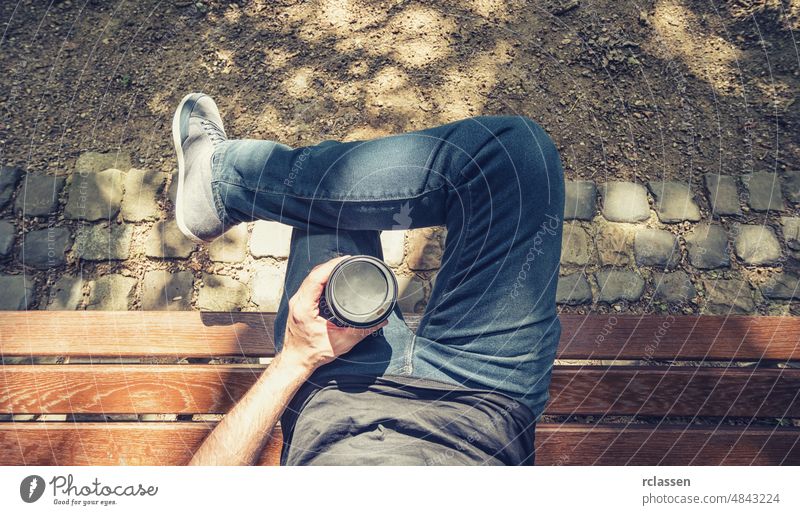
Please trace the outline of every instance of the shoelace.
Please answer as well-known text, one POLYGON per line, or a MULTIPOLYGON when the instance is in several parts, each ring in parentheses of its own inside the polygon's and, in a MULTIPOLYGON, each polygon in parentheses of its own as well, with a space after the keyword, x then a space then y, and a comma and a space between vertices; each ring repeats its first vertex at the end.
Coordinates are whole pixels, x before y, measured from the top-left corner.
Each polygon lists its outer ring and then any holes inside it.
POLYGON ((227 138, 223 130, 215 124, 207 120, 201 120, 201 125, 204 129, 212 141, 212 143, 216 144, 226 140, 227 138))

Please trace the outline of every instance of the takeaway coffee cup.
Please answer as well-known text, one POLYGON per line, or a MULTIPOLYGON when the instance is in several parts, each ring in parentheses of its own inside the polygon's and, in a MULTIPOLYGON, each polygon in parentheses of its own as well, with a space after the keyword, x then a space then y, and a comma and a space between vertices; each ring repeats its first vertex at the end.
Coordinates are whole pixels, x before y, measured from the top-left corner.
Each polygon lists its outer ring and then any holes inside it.
POLYGON ((397 281, 392 271, 383 261, 369 255, 357 255, 344 260, 337 265, 332 272, 321 296, 319 305, 321 316, 342 327, 350 327, 365 328, 373 326, 389 317, 396 304, 398 291, 397 281))

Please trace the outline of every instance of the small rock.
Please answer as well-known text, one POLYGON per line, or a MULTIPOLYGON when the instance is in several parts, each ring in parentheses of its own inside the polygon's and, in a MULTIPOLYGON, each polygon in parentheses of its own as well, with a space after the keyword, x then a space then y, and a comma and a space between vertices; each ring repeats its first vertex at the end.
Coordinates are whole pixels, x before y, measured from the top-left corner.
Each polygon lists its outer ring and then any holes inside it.
POLYGON ((209 244, 209 256, 212 261, 219 262, 240 262, 245 259, 248 235, 246 224, 242 223, 229 229, 222 235, 209 244))
POLYGON ((101 172, 90 173, 86 172, 80 172, 72 175, 72 181, 68 188, 68 200, 64 213, 65 217, 69 219, 78 219, 90 221, 105 220, 110 220, 116 216, 120 209, 123 192, 123 181, 122 172, 117 169, 108 169, 101 172))
POLYGON ((712 212, 714 216, 737 216, 742 214, 739 202, 739 195, 737 190, 736 181, 734 177, 710 173, 704 174, 704 180, 712 208, 712 212))
POLYGON ((173 206, 176 206, 177 191, 179 179, 178 176, 178 170, 174 170, 171 175, 170 182, 168 188, 168 197, 173 206))
POLYGON ((16 230, 14 225, 12 223, 2 220, 4 221, 0 221, 0 257, 5 257, 9 256, 13 248, 16 230))
POLYGON ((27 310, 33 303, 35 299, 35 292, 32 278, 24 275, 0 275, 0 289, 3 293, 0 297, 0 310, 27 310))
POLYGON ((800 217, 782 217, 783 234, 787 245, 791 250, 800 251, 800 217))
POLYGON ((793 272, 783 272, 773 276, 760 286, 763 296, 769 299, 782 300, 800 300, 800 274, 793 272))
POLYGON ((573 219, 590 221, 594 218, 596 210, 596 203, 597 189, 594 182, 590 181, 565 181, 565 205, 564 216, 565 220, 573 219))
POLYGON ((136 281, 134 278, 129 277, 118 274, 111 274, 102 276, 90 282, 90 292, 87 302, 87 310, 127 311, 132 300, 136 281))
POLYGON ((228 312, 241 310, 247 303, 249 299, 249 292, 247 286, 243 283, 231 277, 204 273, 202 277, 203 283, 200 289, 197 304, 198 308, 205 311, 217 311, 228 312))
POLYGON ((277 267, 265 267, 255 272, 252 283, 252 301, 257 307, 259 311, 268 312, 277 312, 284 292, 285 270, 277 267))
POLYGON ((634 248, 637 264, 643 266, 653 266, 670 267, 674 266, 680 262, 680 253, 675 235, 668 231, 656 229, 640 229, 635 236, 634 248))
POLYGON ((190 310, 194 279, 192 273, 187 271, 181 271, 173 273, 163 270, 156 270, 145 273, 142 285, 142 310, 160 310, 171 311, 190 310))
POLYGON ((557 304, 577 305, 589 303, 592 301, 592 294, 590 285, 585 275, 579 272, 560 277, 558 281, 556 296, 556 300, 557 304))
POLYGON ((654 274, 654 282, 655 288, 654 295, 654 299, 658 301, 664 301, 668 303, 685 303, 691 301, 696 295, 696 290, 687 273, 681 270, 669 273, 658 273, 654 274))
POLYGON ((728 241, 726 232, 721 226, 710 224, 699 224, 690 231, 685 238, 691 264, 697 268, 704 269, 726 268, 730 266, 730 258, 728 252, 728 241))
POLYGON ((627 182, 608 182, 603 185, 602 190, 603 201, 602 214, 607 220, 617 222, 637 222, 646 220, 650 217, 649 205, 645 188, 639 184, 627 182))
POLYGON ((280 258, 285 258, 289 255, 292 231, 292 227, 287 225, 271 221, 259 220, 255 222, 250 242, 250 251, 253 256, 257 258, 267 257, 280 258))
POLYGON ((55 213, 58 208, 59 195, 65 184, 65 178, 48 175, 31 173, 26 175, 22 182, 22 188, 16 199, 15 206, 15 211, 19 214, 29 217, 42 216, 46 216, 55 213))
POLYGON ((392 267, 396 267, 401 265, 404 257, 405 252, 404 245, 406 232, 401 230, 394 230, 390 231, 382 231, 380 237, 385 262, 392 267))
POLYGON ((151 230, 145 245, 145 252, 148 257, 165 258, 187 258, 196 249, 196 244, 192 241, 185 237, 178 227, 175 220, 159 221, 151 230))
POLYGON ((600 265, 620 266, 626 266, 631 262, 632 244, 634 236, 634 230, 628 226, 617 224, 608 224, 599 230, 595 241, 599 259, 600 265))
POLYGON ((128 224, 118 224, 113 222, 109 225, 100 224, 80 227, 75 237, 75 249, 77 254, 81 259, 91 261, 124 260, 129 258, 133 231, 133 226, 128 224))
POLYGON ((86 152, 77 159, 75 167, 75 172, 80 173, 95 173, 110 169, 127 170, 131 168, 131 161, 130 157, 127 153, 119 152, 110 152, 106 153, 92 152, 86 152))
POLYGON ((62 227, 56 227, 28 232, 23 235, 21 251, 19 255, 19 260, 23 265, 40 269, 44 269, 61 266, 66 263, 66 253, 71 244, 69 229, 62 227))
POLYGON ((783 200, 779 178, 776 173, 766 172, 756 172, 743 177, 743 182, 748 192, 748 205, 755 211, 783 211, 783 200))
POLYGON ((440 237, 440 230, 434 226, 427 228, 408 230, 408 257, 407 262, 410 269, 423 271, 436 269, 440 267, 443 250, 443 246, 440 237))
POLYGON ((425 298, 424 283, 419 277, 415 276, 398 276, 398 303, 403 313, 422 313, 425 308, 425 298))
POLYGON ((621 300, 626 300, 632 302, 640 299, 644 291, 645 282, 640 274, 636 272, 628 270, 602 269, 594 274, 599 288, 598 302, 612 303, 621 300))
POLYGON ((735 241, 734 248, 737 256, 745 263, 751 265, 764 265, 773 264, 780 260, 781 254, 781 249, 777 238, 773 230, 769 227, 758 225, 741 225, 735 241))
POLYGON ((63 275, 51 288, 48 296, 49 300, 47 306, 47 310, 76 310, 81 304, 83 300, 83 287, 84 283, 82 278, 77 276, 63 275))
POLYGON ((571 223, 565 223, 563 226, 562 240, 561 265, 567 265, 584 266, 590 262, 591 256, 591 239, 585 229, 579 225, 571 223))
POLYGON ((1 166, 0 169, 0 210, 4 209, 11 199, 18 183, 24 172, 18 167, 1 166))
POLYGON ((647 184, 649 189, 655 199, 655 210, 661 222, 666 223, 674 223, 684 221, 691 221, 695 222, 700 220, 701 216, 699 207, 695 201, 689 184, 671 181, 652 181, 647 184))
POLYGON ((706 294, 706 306, 704 310, 706 313, 722 315, 733 314, 745 314, 752 313, 755 309, 755 305, 751 288, 746 281, 738 279, 726 279, 713 280, 705 279, 703 283, 706 294))
POLYGON ((157 219, 160 213, 158 202, 158 196, 166 181, 168 174, 161 172, 149 172, 137 169, 130 169, 125 176, 124 187, 124 195, 121 210, 123 218, 127 221, 137 222, 157 219))

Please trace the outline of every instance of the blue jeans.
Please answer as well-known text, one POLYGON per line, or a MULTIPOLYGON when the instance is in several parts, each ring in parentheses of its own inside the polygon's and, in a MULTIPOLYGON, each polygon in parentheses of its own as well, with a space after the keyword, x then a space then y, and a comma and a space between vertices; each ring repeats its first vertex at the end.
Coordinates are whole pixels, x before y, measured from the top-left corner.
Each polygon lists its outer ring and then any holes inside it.
POLYGON ((313 266, 342 254, 368 254, 383 259, 379 236, 381 231, 446 225, 447 234, 441 267, 416 334, 407 327, 398 308, 383 331, 364 340, 348 353, 316 370, 310 381, 321 381, 340 373, 376 376, 390 374, 430 379, 461 386, 498 391, 526 405, 538 419, 548 398, 551 371, 561 330, 555 300, 561 245, 564 193, 563 174, 558 152, 548 135, 533 121, 519 116, 471 118, 424 130, 364 141, 344 142, 324 141, 314 146, 294 148, 273 141, 232 140, 222 143, 212 158, 215 205, 226 226, 262 219, 277 221, 293 227, 284 294, 275 323, 276 349, 281 350, 289 300, 313 266))

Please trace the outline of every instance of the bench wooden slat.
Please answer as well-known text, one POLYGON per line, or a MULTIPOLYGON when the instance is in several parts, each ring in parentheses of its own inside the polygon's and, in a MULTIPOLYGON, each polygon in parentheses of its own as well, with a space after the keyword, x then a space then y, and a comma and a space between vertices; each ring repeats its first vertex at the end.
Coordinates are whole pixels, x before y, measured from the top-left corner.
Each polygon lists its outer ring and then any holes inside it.
MULTIPOLYGON (((767 369, 692 367, 590 367, 556 366, 551 385, 551 400, 546 409, 547 414, 568 415, 729 416, 792 417, 800 415, 800 369, 767 369)), ((225 413, 252 386, 265 367, 261 365, 0 365, 0 413, 179 413, 225 413)))
POLYGON ((0 312, 0 356, 109 356, 132 357, 149 356, 158 357, 225 356, 266 357, 274 355, 273 324, 275 314, 259 313, 158 312, 139 311, 107 312, 77 311, 73 312, 30 311, 26 312, 0 312))
POLYGON ((688 367, 562 367, 554 368, 550 390, 551 398, 545 413, 553 415, 613 415, 680 416, 782 417, 794 417, 800 415, 800 369, 688 367))
POLYGON ((653 465, 670 466, 695 465, 800 465, 800 432, 794 429, 723 426, 657 427, 646 425, 600 425, 590 428, 577 424, 553 425, 547 424, 536 434, 537 464, 610 465, 653 465))
MULTIPOLYGON (((231 356, 266 357, 274 355, 273 313, 252 313, 158 312, 68 312, 30 311, 26 312, 0 312, 0 356, 161 356, 174 357, 197 356, 231 356)), ((712 316, 562 315, 562 336, 558 354, 559 359, 604 359, 761 360, 800 360, 800 317, 712 316)), ((420 316, 410 315, 405 318, 412 329, 416 329, 420 316)))
POLYGON ((720 361, 745 360, 800 360, 800 317, 734 316, 680 316, 628 315, 624 316, 606 315, 562 315, 562 333, 558 356, 562 359, 646 359, 669 360, 713 360, 720 361))
MULTIPOLYGON (((602 465, 606 464, 651 465, 683 465, 694 464, 717 465, 800 465, 800 432, 782 429, 722 427, 718 428, 631 426, 595 426, 580 424, 539 424, 536 435, 537 465, 602 465)), ((214 425, 201 422, 155 423, 85 423, 77 424, 53 422, 0 423, 0 465, 184 465, 214 425)), ((260 461, 262 465, 279 464, 281 433, 277 428, 262 454, 260 461)))

